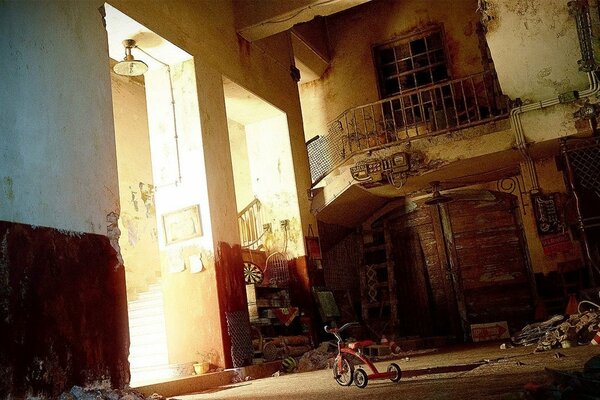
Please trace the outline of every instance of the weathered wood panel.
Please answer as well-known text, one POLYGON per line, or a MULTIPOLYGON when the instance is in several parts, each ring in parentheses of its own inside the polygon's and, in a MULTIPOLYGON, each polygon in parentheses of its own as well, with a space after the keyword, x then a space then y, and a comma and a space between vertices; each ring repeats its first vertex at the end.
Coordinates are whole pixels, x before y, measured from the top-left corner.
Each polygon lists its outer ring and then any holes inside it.
POLYGON ((532 309, 532 297, 517 220, 514 214, 513 196, 505 193, 494 193, 497 201, 456 201, 448 205, 449 218, 453 235, 452 249, 455 253, 460 274, 460 279, 469 323, 489 322, 505 320, 514 326, 524 323, 528 318, 532 309))
POLYGON ((454 334, 452 318, 453 304, 453 294, 448 289, 446 268, 439 252, 440 248, 433 224, 430 208, 422 205, 412 212, 392 219, 390 224, 391 234, 395 251, 396 275, 399 299, 400 327, 404 324, 410 325, 401 330, 402 334, 408 335, 413 334, 424 336, 454 334))
POLYGON ((514 213, 514 195, 487 191, 481 196, 457 197, 453 203, 432 207, 421 204, 411 212, 393 212, 377 223, 385 226, 387 255, 393 258, 398 306, 398 335, 454 335, 458 337, 469 330, 469 324, 507 320, 511 326, 517 327, 526 321, 532 310, 532 297, 528 271, 525 263, 518 223, 514 213))

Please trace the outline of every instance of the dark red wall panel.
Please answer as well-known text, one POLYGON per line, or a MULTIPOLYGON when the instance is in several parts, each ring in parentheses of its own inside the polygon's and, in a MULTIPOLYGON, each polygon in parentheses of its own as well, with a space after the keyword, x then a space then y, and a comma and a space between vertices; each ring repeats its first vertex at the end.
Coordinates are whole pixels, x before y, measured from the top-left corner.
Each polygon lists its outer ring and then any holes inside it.
POLYGON ((129 342, 124 267, 117 262, 116 253, 105 236, 90 234, 81 234, 0 221, 0 377, 0 397, 22 397, 26 393, 56 396, 73 385, 84 385, 99 381, 108 381, 115 387, 123 387, 129 380, 128 350, 129 342))

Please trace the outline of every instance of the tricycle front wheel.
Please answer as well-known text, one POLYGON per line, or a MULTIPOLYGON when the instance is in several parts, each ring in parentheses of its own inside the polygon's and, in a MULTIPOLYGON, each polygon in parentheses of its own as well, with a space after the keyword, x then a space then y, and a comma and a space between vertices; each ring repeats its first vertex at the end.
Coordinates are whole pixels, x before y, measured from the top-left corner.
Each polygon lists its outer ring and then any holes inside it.
POLYGON ((353 383, 354 367, 346 358, 342 357, 341 360, 337 359, 334 361, 333 370, 334 377, 336 381, 339 385, 345 386, 349 386, 353 383))

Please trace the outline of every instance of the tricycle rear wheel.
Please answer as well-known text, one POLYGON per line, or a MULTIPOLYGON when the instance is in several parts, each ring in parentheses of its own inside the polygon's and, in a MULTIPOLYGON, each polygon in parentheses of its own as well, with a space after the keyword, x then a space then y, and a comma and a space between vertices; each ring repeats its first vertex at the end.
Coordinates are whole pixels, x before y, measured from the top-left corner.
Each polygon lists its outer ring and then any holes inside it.
POLYGON ((400 381, 402 372, 401 373, 401 368, 395 363, 390 363, 387 369, 387 372, 390 373, 394 372, 396 374, 392 376, 391 375, 390 380, 395 383, 400 381))
POLYGON ((362 369, 360 368, 354 371, 354 381, 356 386, 360 388, 364 388, 367 386, 368 382, 368 376, 366 372, 362 369))

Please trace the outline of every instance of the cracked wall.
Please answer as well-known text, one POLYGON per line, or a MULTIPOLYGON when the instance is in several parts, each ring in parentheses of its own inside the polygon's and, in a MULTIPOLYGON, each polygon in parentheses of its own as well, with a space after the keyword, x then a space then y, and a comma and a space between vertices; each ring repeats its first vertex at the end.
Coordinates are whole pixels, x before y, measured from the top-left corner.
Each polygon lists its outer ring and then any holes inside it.
POLYGON ((111 84, 113 95, 113 111, 115 123, 115 136, 119 178, 119 192, 121 200, 121 209, 119 224, 121 238, 119 242, 126 272, 128 300, 134 300, 139 292, 146 291, 149 285, 156 282, 161 273, 159 260, 157 222, 154 201, 154 187, 152 173, 146 104, 145 89, 142 83, 135 79, 124 77, 111 73, 111 84))
POLYGON ((111 95, 106 54, 106 35, 96 1, 83 0, 61 2, 40 8, 35 2, 0 2, 0 51, 7 56, 0 60, 2 75, 11 77, 0 82, 1 133, 0 146, 1 173, 0 178, 0 220, 11 221, 87 233, 106 234, 106 214, 119 211, 114 133, 111 105, 111 95), (67 68, 74 65, 86 68, 67 68))
POLYGON ((540 101, 570 90, 581 90, 587 88, 587 78, 585 74, 578 71, 577 60, 581 59, 574 16, 569 15, 567 1, 559 0, 487 0, 486 13, 488 17, 486 36, 503 92, 512 99, 520 98, 524 101, 540 101))

